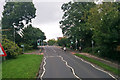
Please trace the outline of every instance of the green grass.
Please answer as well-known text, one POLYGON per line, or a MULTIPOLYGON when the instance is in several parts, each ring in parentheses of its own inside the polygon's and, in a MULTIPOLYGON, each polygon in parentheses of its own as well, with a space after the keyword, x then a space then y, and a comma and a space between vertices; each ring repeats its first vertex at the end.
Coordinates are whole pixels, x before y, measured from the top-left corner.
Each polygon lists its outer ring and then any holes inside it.
POLYGON ((27 50, 23 52, 25 53, 31 53, 36 51, 38 49, 30 49, 32 50, 27 50))
POLYGON ((2 63, 2 78, 35 78, 37 73, 39 70, 40 64, 42 60, 43 55, 37 55, 29 54, 31 55, 27 54, 22 54, 24 55, 20 55, 15 59, 7 60, 2 63))
POLYGON ((115 68, 101 62, 91 58, 85 56, 80 54, 75 54, 75 55, 84 59, 85 60, 97 65, 98 66, 99 66, 105 70, 109 71, 115 74, 120 76, 120 69, 115 68))

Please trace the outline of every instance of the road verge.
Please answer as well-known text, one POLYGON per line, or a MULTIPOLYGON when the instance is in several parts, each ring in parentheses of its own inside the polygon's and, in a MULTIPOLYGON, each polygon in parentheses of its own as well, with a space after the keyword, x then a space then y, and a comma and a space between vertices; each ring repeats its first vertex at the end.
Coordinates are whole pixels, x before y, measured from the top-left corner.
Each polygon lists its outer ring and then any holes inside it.
POLYGON ((84 55, 79 54, 75 53, 77 54, 73 54, 85 60, 98 66, 107 71, 116 75, 120 76, 120 69, 112 67, 108 65, 94 59, 87 57, 84 55))

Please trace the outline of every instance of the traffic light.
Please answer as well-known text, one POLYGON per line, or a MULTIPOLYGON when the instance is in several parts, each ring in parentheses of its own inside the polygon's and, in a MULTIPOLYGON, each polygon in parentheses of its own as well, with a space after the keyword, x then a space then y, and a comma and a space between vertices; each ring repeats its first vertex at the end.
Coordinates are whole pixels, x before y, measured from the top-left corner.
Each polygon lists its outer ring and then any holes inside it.
POLYGON ((40 45, 40 41, 38 39, 37 43, 38 47, 40 45))

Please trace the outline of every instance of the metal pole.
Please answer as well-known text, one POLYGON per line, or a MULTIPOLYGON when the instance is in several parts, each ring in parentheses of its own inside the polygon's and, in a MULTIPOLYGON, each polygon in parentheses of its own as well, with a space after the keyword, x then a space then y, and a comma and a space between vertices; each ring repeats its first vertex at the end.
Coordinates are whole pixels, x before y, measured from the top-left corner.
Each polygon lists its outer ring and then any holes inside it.
POLYGON ((92 54, 93 52, 93 45, 94 43, 92 39, 92 54))
POLYGON ((14 44, 15 42, 15 26, 14 28, 14 44))
POLYGON ((40 38, 41 44, 42 47, 42 40, 40 38))
POLYGON ((23 48, 23 55, 24 53, 24 46, 23 48))
POLYGON ((76 51, 77 49, 77 37, 76 39, 76 51))

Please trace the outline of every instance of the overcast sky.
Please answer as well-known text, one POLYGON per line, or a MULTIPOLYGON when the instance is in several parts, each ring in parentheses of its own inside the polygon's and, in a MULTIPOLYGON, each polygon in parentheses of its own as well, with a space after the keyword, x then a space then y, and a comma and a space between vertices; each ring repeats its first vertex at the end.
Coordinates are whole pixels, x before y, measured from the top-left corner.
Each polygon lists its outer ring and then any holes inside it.
POLYGON ((58 37, 62 37, 62 32, 59 26, 59 22, 62 18, 63 13, 61 9, 61 7, 63 3, 61 2, 34 2, 34 4, 37 10, 36 15, 37 15, 35 19, 33 19, 33 26, 36 27, 40 28, 44 33, 45 31, 45 34, 47 38, 47 40, 50 39, 56 38, 55 39, 58 37))
MULTIPOLYGON (((69 0, 33 0, 34 6, 35 4, 36 12, 36 16, 32 21, 33 26, 41 29, 45 34, 47 38, 47 40, 55 38, 53 39, 57 39, 57 37, 61 37, 63 36, 62 33, 62 29, 61 31, 59 21, 62 19, 63 13, 61 9, 62 4, 71 1, 69 0)), ((0 0, 0 17, 2 16, 3 6, 4 4, 5 6, 5 2, 4 0, 0 0)))

